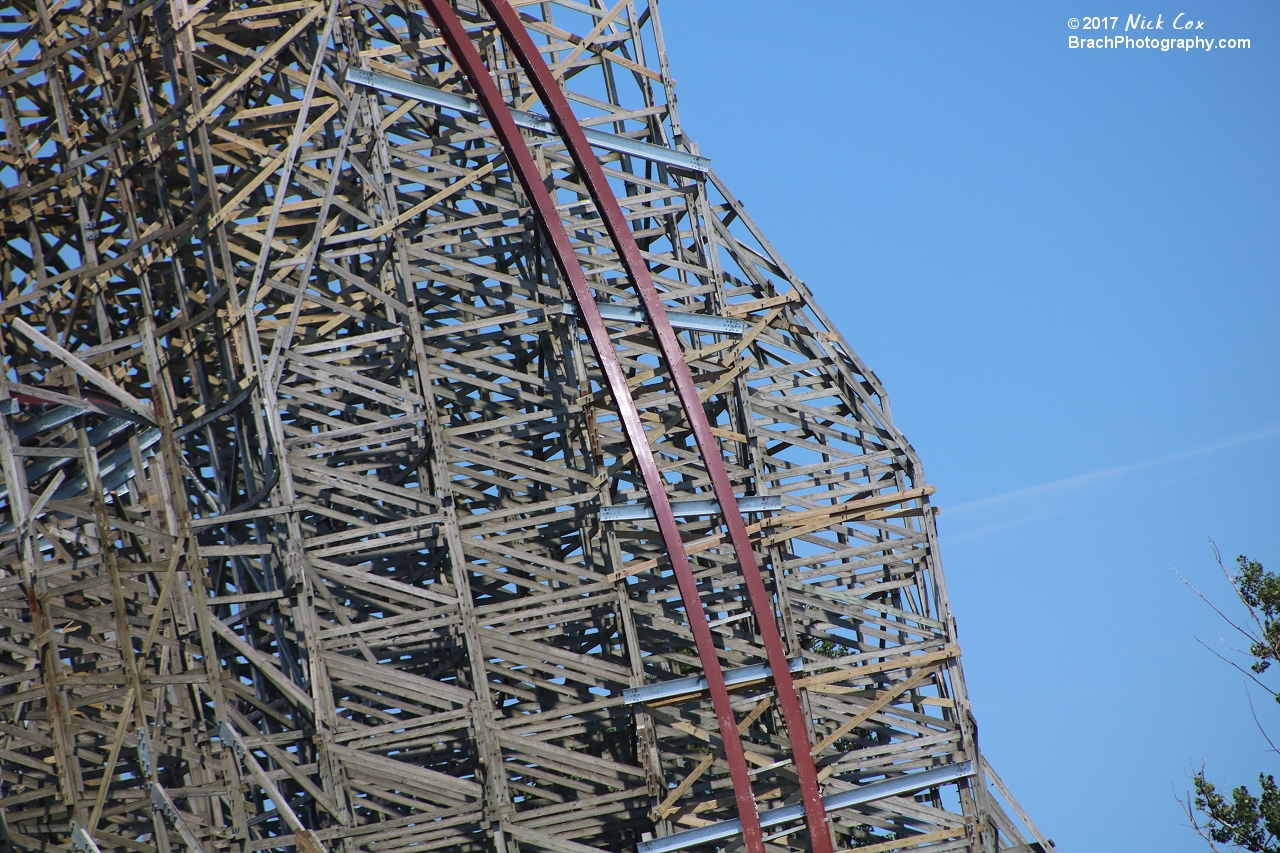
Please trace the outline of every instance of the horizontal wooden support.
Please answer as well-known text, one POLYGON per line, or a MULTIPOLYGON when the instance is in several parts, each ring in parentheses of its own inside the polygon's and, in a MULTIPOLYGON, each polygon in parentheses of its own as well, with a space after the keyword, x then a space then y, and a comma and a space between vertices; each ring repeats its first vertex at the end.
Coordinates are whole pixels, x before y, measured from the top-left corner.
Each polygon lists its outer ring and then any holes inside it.
MULTIPOLYGON (((858 848, 858 853, 888 853, 933 843, 962 837, 966 835, 968 831, 965 827, 955 827, 914 835, 908 835, 901 838, 858 848)), ((1007 853, 1015 853, 1012 849, 1001 848, 1007 853)))
POLYGON ((813 688, 841 681, 899 669, 927 666, 954 657, 958 658, 961 654, 959 645, 953 644, 940 650, 923 654, 901 654, 887 659, 858 665, 841 667, 828 671, 805 677, 796 681, 796 687, 813 688))

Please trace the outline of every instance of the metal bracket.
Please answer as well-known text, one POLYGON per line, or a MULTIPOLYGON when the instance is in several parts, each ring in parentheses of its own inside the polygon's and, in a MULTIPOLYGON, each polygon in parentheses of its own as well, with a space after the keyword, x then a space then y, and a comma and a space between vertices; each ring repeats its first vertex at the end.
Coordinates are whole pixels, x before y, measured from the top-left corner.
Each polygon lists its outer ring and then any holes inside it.
POLYGON ((247 752, 247 747, 237 731, 230 724, 225 721, 219 721, 218 733, 223 742, 231 747, 233 751, 239 759, 243 760, 247 752))
POLYGON ((175 804, 167 792, 158 782, 152 781, 150 785, 150 795, 151 801, 156 810, 162 813, 177 830, 190 849, 191 853, 207 853, 203 844, 183 819, 175 804))
POLYGON ((150 798, 153 806, 159 810, 172 822, 176 825, 181 821, 180 814, 172 800, 164 789, 157 782, 151 782, 150 787, 150 798))
POLYGON ((153 773, 153 769, 149 747, 148 739, 144 728, 137 728, 137 750, 140 763, 145 776, 150 777, 153 773))
POLYGON ((85 829, 73 822, 72 825, 72 844, 73 848, 81 853, 101 853, 99 848, 85 829))

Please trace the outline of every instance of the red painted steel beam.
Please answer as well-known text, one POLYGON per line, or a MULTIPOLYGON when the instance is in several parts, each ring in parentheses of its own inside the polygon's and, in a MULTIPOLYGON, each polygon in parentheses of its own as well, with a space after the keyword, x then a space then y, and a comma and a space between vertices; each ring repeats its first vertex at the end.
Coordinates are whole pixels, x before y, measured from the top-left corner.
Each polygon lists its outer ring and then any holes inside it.
POLYGON ((696 440, 734 548, 769 661, 793 753, 814 852, 829 853, 834 849, 803 712, 789 669, 787 657, 777 627, 773 601, 765 585, 716 440, 687 363, 645 261, 605 175, 567 99, 516 12, 505 0, 480 0, 489 14, 495 20, 509 49, 516 55, 558 130, 640 296, 696 440))
MULTIPOLYGON (((555 206, 512 115, 454 9, 444 0, 421 0, 478 98, 550 243, 556 266, 569 285, 587 334, 619 412, 627 439, 643 478, 680 592, 708 685, 729 767, 748 851, 764 853, 763 837, 741 740, 704 609, 666 490, 621 366, 592 293, 555 206)), ((789 672, 785 660, 776 671, 789 672)))

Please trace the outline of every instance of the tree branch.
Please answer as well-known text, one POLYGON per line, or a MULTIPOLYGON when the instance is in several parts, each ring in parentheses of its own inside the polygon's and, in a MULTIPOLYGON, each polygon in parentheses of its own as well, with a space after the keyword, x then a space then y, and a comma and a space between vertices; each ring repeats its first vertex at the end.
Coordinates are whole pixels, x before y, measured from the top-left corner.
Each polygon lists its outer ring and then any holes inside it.
POLYGON ((1189 827, 1193 829, 1208 845, 1214 853, 1222 853, 1222 851, 1213 840, 1199 824, 1195 817, 1193 807, 1193 799, 1189 792, 1187 792, 1185 801, 1181 796, 1178 796, 1175 788, 1175 798, 1187 815, 1189 822, 1189 827))
MULTIPOLYGON (((1245 629, 1237 625, 1206 596, 1202 593, 1174 568, 1170 567, 1183 583, 1190 589, 1216 613, 1222 620, 1245 636, 1252 642, 1260 642, 1260 638, 1252 634, 1245 629)), ((1239 597, 1240 593, 1232 580, 1232 588, 1239 597)), ((1252 609, 1248 609, 1252 617, 1252 609)))
POLYGON ((1199 643, 1217 657, 1242 673, 1274 696, 1276 692, 1272 690, 1255 676, 1254 674, 1244 669, 1234 662, 1214 650, 1198 638, 1194 638, 1199 643))
MULTIPOLYGON (((1245 598, 1243 592, 1229 572, 1222 560, 1219 550, 1211 536, 1209 541, 1213 550, 1215 559, 1237 596, 1245 606, 1251 618, 1257 623, 1262 636, 1266 636, 1266 629, 1254 609, 1245 598)), ((1248 634, 1255 643, 1261 641, 1248 634)))
POLYGON ((1246 686, 1246 697, 1249 704, 1254 721, 1260 733, 1268 743, 1273 753, 1280 754, 1280 750, 1270 738, 1265 731, 1261 724, 1256 712, 1251 695, 1248 691, 1246 686))

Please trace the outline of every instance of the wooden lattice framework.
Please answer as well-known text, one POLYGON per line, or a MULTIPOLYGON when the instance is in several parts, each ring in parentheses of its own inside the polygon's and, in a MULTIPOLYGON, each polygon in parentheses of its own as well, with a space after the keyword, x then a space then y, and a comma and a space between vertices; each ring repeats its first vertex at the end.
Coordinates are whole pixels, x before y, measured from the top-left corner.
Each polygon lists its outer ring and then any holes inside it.
POLYGON ((370 851, 807 850, 1048 851, 1049 845, 980 754, 938 554, 934 512, 918 458, 892 421, 884 390, 681 130, 655 0, 504 1, 382 0, 200 0, 23 0, 0 7, 0 462, 0 843, 6 851, 370 851), (517 43, 527 36, 588 134, 614 208, 573 161, 571 133, 519 110, 556 118, 517 43), (702 411, 683 407, 659 318, 645 309, 636 278, 652 275, 702 411), (715 494, 714 444, 746 525, 729 525, 715 494), (474 46, 490 78, 468 78, 440 23, 474 46), (690 614, 676 575, 685 560, 702 611, 690 614), (602 374, 601 354, 615 353, 629 397, 602 374), (791 676, 770 674, 770 635, 791 661, 791 676), (624 420, 635 411, 650 450, 629 442, 624 420), (667 502, 675 508, 680 544, 659 528, 667 502), (602 314, 574 297, 578 268, 602 314), (753 561, 764 585, 752 597, 742 568, 753 561), (808 766, 826 800, 801 797, 808 766), (606 207, 631 229, 611 238, 606 207), (556 255, 560 227, 573 258, 556 255))

